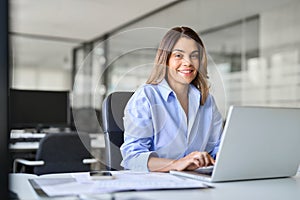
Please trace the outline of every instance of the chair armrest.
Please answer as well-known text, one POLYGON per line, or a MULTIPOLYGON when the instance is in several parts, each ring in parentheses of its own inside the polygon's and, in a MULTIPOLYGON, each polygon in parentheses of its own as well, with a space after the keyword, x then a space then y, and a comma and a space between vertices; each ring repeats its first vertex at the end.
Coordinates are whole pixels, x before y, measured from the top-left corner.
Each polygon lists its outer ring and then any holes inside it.
POLYGON ((93 158, 89 159, 84 159, 82 160, 83 164, 89 164, 96 163, 99 161, 97 159, 93 158))
POLYGON ((18 158, 19 159, 15 159, 13 163, 13 173, 16 173, 17 169, 17 165, 18 163, 28 166, 39 166, 44 165, 44 161, 40 160, 41 161, 32 161, 24 159, 18 158))

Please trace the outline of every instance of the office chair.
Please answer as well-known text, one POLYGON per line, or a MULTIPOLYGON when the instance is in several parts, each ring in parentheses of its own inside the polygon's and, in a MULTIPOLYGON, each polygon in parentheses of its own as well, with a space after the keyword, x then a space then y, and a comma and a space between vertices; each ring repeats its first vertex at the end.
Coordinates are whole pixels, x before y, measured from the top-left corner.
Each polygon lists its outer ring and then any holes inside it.
POLYGON ((26 166, 33 166, 33 172, 38 175, 52 173, 77 172, 86 171, 90 171, 90 164, 98 161, 93 159, 89 151, 91 148, 90 143, 90 139, 88 134, 69 133, 48 133, 40 142, 39 147, 36 153, 35 161, 31 161, 23 159, 15 159, 13 165, 13 171, 16 172, 18 163, 22 164, 26 166))
POLYGON ((133 92, 114 92, 107 96, 104 100, 102 106, 102 114, 103 128, 105 140, 105 148, 106 166, 107 170, 121 170, 123 169, 120 165, 122 158, 120 150, 120 146, 123 144, 124 140, 123 136, 124 132, 123 119, 124 113, 124 109, 133 92))

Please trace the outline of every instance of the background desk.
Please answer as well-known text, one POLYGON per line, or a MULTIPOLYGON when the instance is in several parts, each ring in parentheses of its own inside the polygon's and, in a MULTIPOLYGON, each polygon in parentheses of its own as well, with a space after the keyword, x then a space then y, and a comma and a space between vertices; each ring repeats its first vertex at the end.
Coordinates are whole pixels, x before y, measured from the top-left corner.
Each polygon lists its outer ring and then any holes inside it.
POLYGON ((39 142, 17 142, 13 144, 9 144, 9 148, 11 152, 25 152, 23 153, 30 152, 34 152, 38 149, 39 145, 39 142))
MULTIPOLYGON (((218 183, 212 184, 216 187, 213 189, 179 190, 169 190, 141 192, 127 192, 114 194, 114 199, 145 199, 149 200, 164 199, 180 200, 185 199, 193 200, 194 199, 217 200, 233 200, 237 199, 250 200, 261 199, 272 200, 276 199, 281 200, 285 199, 292 200, 296 200, 300 199, 300 172, 297 176, 289 178, 273 179, 245 181, 230 182, 218 183)), ((32 175, 24 174, 10 174, 10 189, 19 195, 20 199, 50 199, 44 197, 44 198, 37 196, 28 181, 28 179, 33 178, 32 175)), ((112 195, 97 195, 98 198, 86 198, 89 199, 112 199, 112 195)), ((67 197, 65 198, 57 198, 60 199, 80 199, 76 197, 67 197)), ((53 176, 70 176, 67 174, 59 174, 53 176)))
MULTIPOLYGON (((17 142, 13 144, 8 145, 11 152, 22 152, 35 151, 38 149, 39 143, 40 142, 17 142)), ((105 134, 100 133, 97 133, 93 134, 89 134, 91 139, 91 147, 93 148, 97 148, 102 149, 100 148, 105 148, 104 135, 105 134)), ((50 132, 49 134, 51 134, 50 132)))
MULTIPOLYGON (((11 160, 12 158, 11 165, 11 169, 12 167, 12 163, 14 159, 18 158, 22 158, 30 160, 32 160, 35 158, 35 154, 39 146, 39 142, 15 142, 17 143, 9 144, 9 148, 11 155, 11 160)), ((102 133, 88 133, 91 139, 91 147, 92 152, 91 152, 94 157, 103 161, 105 160, 105 147, 104 134, 102 133)), ((95 170, 100 170, 105 168, 104 164, 103 163, 105 162, 101 162, 92 165, 92 169, 95 170)), ((54 133, 47 133, 50 134, 56 134, 54 133)))

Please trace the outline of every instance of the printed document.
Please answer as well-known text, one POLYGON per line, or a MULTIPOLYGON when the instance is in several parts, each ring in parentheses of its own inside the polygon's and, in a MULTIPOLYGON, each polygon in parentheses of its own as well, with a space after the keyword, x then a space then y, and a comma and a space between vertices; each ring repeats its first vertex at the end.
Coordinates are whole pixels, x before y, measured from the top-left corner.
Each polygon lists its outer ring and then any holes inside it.
POLYGON ((30 180, 31 184, 36 190, 43 191, 43 193, 50 197, 57 196, 82 195, 83 194, 97 194, 127 191, 157 190, 170 189, 186 189, 209 188, 209 186, 205 183, 198 181, 175 176, 168 173, 149 172, 149 173, 142 172, 122 171, 112 171, 113 176, 115 176, 115 179, 105 180, 92 180, 88 172, 80 173, 70 173, 70 177, 61 177, 55 176, 51 179, 51 175, 43 176, 38 177, 30 180))

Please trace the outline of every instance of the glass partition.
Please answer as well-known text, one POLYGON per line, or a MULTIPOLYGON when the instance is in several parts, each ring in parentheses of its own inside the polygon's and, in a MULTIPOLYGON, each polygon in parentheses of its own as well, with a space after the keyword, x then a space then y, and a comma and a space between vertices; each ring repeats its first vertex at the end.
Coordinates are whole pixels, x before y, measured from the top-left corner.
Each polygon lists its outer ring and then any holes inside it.
MULTIPOLYGON (((163 35, 170 27, 179 26, 189 26, 198 32, 203 39, 208 51, 211 90, 223 115, 225 115, 229 105, 262 105, 300 107, 300 75, 299 56, 300 26, 299 22, 300 16, 299 12, 300 2, 295 0, 284 1, 256 0, 250 2, 245 0, 239 1, 230 0, 225 2, 218 0, 211 1, 207 0, 190 0, 174 4, 165 9, 135 21, 106 35, 107 47, 104 54, 106 59, 104 76, 100 76, 100 81, 104 97, 115 90, 128 90, 133 91, 146 81, 152 67, 157 47, 163 35)), ((95 43, 99 41, 91 41, 95 43)))
POLYGON ((70 90, 72 84, 71 81, 72 55, 71 50, 78 44, 74 42, 54 40, 53 38, 41 38, 31 37, 24 35, 17 35, 14 34, 10 35, 12 58, 12 88, 23 89, 46 90, 70 90), (42 63, 41 65, 37 65, 36 63, 42 63))

